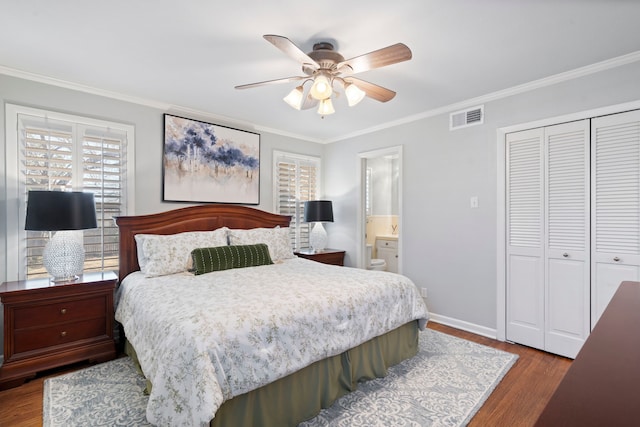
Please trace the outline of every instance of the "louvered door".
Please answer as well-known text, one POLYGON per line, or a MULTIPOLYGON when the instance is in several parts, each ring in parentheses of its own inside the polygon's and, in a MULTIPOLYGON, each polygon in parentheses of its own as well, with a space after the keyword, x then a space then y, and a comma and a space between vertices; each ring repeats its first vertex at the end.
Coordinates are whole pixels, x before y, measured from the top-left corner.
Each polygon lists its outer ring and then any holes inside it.
POLYGON ((574 358, 590 333, 590 262, 589 237, 590 231, 589 210, 589 120, 584 120, 544 128, 545 148, 545 239, 545 330, 544 349, 553 353, 574 358))
POLYGON ((592 143, 592 222, 592 327, 594 326, 621 282, 625 280, 636 281, 640 280, 640 110, 592 119, 591 133, 592 143))
POLYGON ((590 308, 589 215, 589 120, 508 134, 506 139, 507 155, 507 321, 506 336, 508 340, 574 358, 589 333, 590 308))
POLYGON ((507 319, 506 336, 508 340, 538 348, 544 348, 544 227, 543 192, 544 188, 543 173, 543 128, 506 135, 507 165, 506 183, 507 223, 506 237, 507 257, 507 319))

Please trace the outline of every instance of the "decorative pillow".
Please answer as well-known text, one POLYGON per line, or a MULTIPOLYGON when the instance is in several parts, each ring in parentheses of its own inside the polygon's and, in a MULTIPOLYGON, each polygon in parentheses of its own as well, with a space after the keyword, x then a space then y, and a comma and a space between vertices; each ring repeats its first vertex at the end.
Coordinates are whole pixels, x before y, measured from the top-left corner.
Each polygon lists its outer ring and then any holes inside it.
POLYGON ((290 241, 290 229, 287 227, 277 228, 257 228, 245 230, 239 229, 229 229, 229 245, 247 245, 261 243, 267 244, 272 260, 275 262, 286 259, 294 258, 293 252, 290 241))
POLYGON ((195 275, 235 268, 241 268, 273 264, 269 252, 267 245, 262 243, 253 245, 236 245, 201 248, 194 249, 191 253, 193 267, 192 270, 195 275))
POLYGON ((148 277, 153 277, 183 272, 189 270, 191 259, 190 254, 193 249, 204 247, 224 246, 228 244, 227 239, 228 227, 224 227, 211 231, 187 232, 169 235, 136 234, 135 238, 137 246, 138 261, 142 272, 148 277))

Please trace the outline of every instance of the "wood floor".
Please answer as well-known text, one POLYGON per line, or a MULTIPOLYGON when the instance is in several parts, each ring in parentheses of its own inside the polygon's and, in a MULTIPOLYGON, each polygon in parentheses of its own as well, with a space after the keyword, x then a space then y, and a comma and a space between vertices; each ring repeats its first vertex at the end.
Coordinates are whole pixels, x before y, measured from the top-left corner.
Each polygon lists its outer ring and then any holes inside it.
MULTIPOLYGON (((432 322, 428 326, 435 330, 519 355, 518 360, 472 420, 469 426, 473 427, 500 426, 516 427, 521 426, 532 426, 571 364, 571 360, 518 345, 501 342, 432 322)), ((86 364, 62 369, 30 381, 19 387, 0 392, 0 426, 23 427, 42 426, 42 407, 43 383, 46 378, 76 369, 86 367, 86 364)))

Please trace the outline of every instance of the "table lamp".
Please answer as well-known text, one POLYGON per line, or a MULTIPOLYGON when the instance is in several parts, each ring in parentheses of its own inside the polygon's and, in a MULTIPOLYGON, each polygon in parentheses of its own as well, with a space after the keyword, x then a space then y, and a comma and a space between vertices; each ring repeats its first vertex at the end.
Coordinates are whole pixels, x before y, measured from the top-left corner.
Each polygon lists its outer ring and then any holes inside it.
POLYGON ((325 222, 334 222, 332 207, 332 202, 327 200, 315 200, 313 201, 306 201, 304 205, 304 222, 313 222, 315 223, 310 234, 310 244, 312 249, 316 252, 321 252, 326 248, 327 238, 327 234, 322 223, 325 222))
POLYGON ((94 197, 93 193, 52 191, 29 191, 26 212, 25 230, 40 231, 56 231, 46 245, 43 252, 43 263, 46 270, 52 277, 53 282, 75 281, 83 271, 85 254, 82 238, 72 231, 96 228, 97 224, 94 197))

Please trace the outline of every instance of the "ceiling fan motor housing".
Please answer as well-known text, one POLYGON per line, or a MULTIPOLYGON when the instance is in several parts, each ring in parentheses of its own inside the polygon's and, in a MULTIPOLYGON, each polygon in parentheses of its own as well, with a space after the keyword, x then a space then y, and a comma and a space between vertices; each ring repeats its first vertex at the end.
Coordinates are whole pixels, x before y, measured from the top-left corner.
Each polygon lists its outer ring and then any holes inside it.
MULTIPOLYGON (((316 62, 320 67, 320 69, 335 71, 336 64, 344 61, 344 57, 339 53, 334 50, 333 44, 326 42, 321 42, 314 44, 313 51, 308 53, 308 56, 316 62)), ((313 64, 303 64, 302 69, 304 73, 310 76, 314 74, 317 70, 313 64)))

